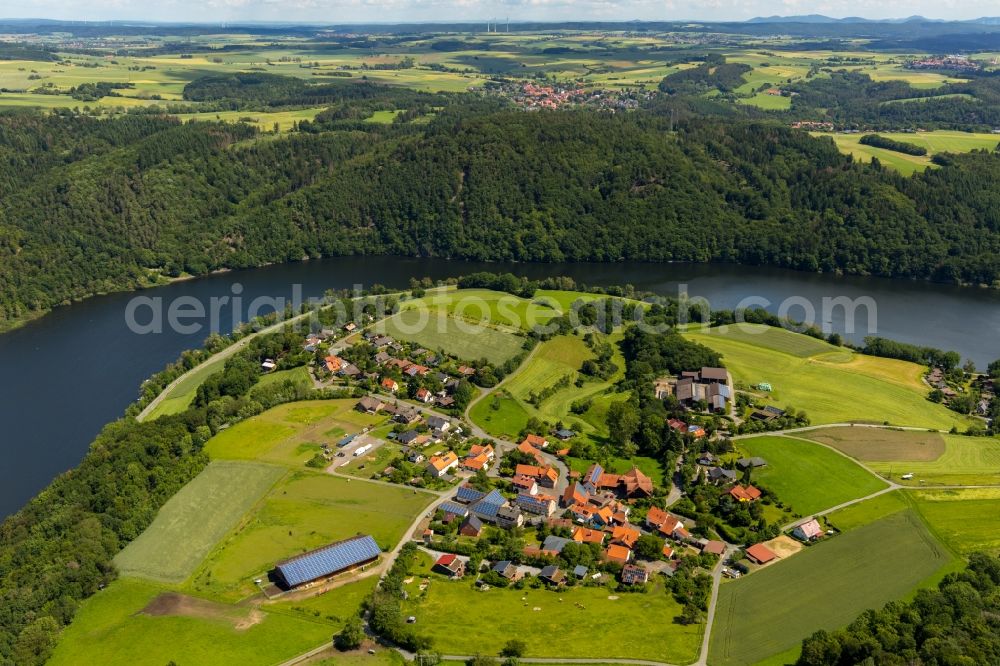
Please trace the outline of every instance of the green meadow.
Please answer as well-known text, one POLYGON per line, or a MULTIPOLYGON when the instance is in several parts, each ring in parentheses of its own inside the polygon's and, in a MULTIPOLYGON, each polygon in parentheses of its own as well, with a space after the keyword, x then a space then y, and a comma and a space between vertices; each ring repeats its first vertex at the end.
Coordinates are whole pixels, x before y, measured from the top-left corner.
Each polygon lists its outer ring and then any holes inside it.
POLYGON ((208 555, 187 586, 191 592, 234 603, 257 592, 253 579, 264 575, 276 562, 326 544, 362 533, 369 534, 387 551, 404 536, 405 529, 432 499, 432 495, 407 488, 372 484, 304 470, 289 475, 273 488, 235 530, 208 555))
POLYGON ((214 459, 258 460, 297 467, 301 466, 322 449, 322 444, 332 445, 346 434, 358 433, 386 421, 384 416, 364 414, 354 409, 355 399, 294 402, 278 406, 252 419, 248 419, 222 431, 206 443, 205 450, 214 459))
POLYGON ((446 310, 414 307, 405 309, 380 323, 378 328, 394 338, 414 342, 429 349, 440 350, 459 358, 471 361, 483 359, 495 364, 502 364, 519 353, 524 346, 524 338, 508 330, 502 330, 491 325, 468 321, 448 314, 446 310))
POLYGON ((723 335, 699 332, 686 332, 685 336, 710 347, 722 354, 724 364, 731 372, 738 386, 753 386, 764 382, 772 384, 772 393, 757 392, 759 398, 780 408, 791 406, 805 411, 813 424, 852 422, 870 422, 944 429, 950 429, 953 425, 964 429, 971 421, 952 412, 942 405, 932 403, 926 398, 927 388, 921 381, 922 367, 911 363, 850 353, 846 350, 803 357, 723 335))
POLYGON ((997 522, 1000 515, 1000 488, 968 488, 962 489, 906 491, 906 497, 940 541, 961 555, 966 556, 975 551, 985 551, 995 554, 1000 553, 1000 532, 997 528, 997 522))
POLYGON ((659 582, 646 593, 617 593, 608 587, 578 587, 562 590, 492 588, 487 591, 476 590, 470 581, 451 582, 433 574, 425 596, 418 592, 419 576, 409 587, 412 601, 404 604, 404 614, 414 614, 422 631, 433 637, 435 649, 447 654, 464 654, 470 652, 497 654, 509 638, 515 636, 526 643, 525 661, 533 657, 646 659, 681 664, 691 663, 698 657, 703 625, 681 625, 671 620, 681 612, 680 606, 659 582), (470 648, 470 618, 488 618, 492 630, 477 633, 470 648), (614 626, 624 632, 615 640, 601 639, 614 626))
POLYGON ((219 540, 223 538, 286 471, 280 467, 249 462, 214 461, 161 508, 152 524, 113 559, 121 575, 143 577, 158 581, 180 583, 188 577, 219 540))
POLYGON ((1000 142, 1000 136, 993 134, 939 130, 930 132, 907 133, 879 132, 880 136, 921 146, 928 150, 928 156, 914 156, 861 144, 860 139, 863 134, 839 134, 817 133, 816 136, 829 136, 834 142, 842 153, 853 155, 856 160, 870 162, 873 157, 877 157, 882 164, 896 169, 905 175, 933 166, 930 159, 935 154, 945 152, 968 152, 974 150, 994 150, 1000 142))
POLYGON ((803 638, 820 629, 832 630, 846 625, 865 609, 879 607, 890 600, 904 598, 917 586, 952 561, 952 556, 927 530, 915 511, 900 511, 807 548, 786 560, 734 581, 724 582, 720 590, 715 625, 710 642, 709 663, 719 666, 752 664, 775 655, 793 651, 803 638))
POLYGON ((220 663, 237 663, 252 666, 272 666, 309 650, 329 640, 356 609, 375 583, 374 579, 353 583, 306 602, 265 605, 259 608, 222 604, 198 597, 179 595, 169 588, 150 582, 123 577, 81 604, 71 625, 64 631, 49 663, 54 665, 99 664, 110 666, 129 666, 142 663, 161 664, 174 663, 195 666, 213 666, 220 663))
POLYGON ((747 456, 758 456, 767 460, 767 466, 753 469, 751 481, 762 485, 774 492, 781 501, 800 515, 805 516, 879 491, 887 487, 885 483, 846 457, 817 444, 803 439, 781 436, 760 436, 737 441, 737 449, 747 456))

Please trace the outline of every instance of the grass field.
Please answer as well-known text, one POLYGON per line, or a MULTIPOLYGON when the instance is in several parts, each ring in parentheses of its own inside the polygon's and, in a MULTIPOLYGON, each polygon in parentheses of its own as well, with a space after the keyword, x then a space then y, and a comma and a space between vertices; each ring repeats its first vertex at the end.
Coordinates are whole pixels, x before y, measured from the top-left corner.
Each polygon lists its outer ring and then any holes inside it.
MULTIPOLYGON (((606 473, 621 474, 628 472, 634 465, 651 478, 657 487, 663 487, 666 481, 663 467, 660 462, 653 458, 641 456, 636 456, 630 459, 616 458, 602 463, 606 473)), ((579 472, 583 474, 594 462, 579 458, 567 457, 565 461, 570 470, 579 472)))
POLYGON ((244 122, 254 125, 263 131, 273 131, 276 123, 280 132, 286 132, 292 129, 295 124, 304 120, 311 120, 326 107, 314 107, 304 109, 270 112, 235 111, 181 114, 176 115, 183 121, 193 120, 200 121, 244 122))
POLYGON ((808 515, 848 501, 874 493, 886 487, 886 484, 847 458, 812 442, 790 437, 763 436, 739 440, 737 447, 748 456, 761 456, 767 461, 767 466, 755 469, 752 474, 752 481, 760 484, 775 492, 780 500, 800 515, 808 515))
POLYGON ((239 423, 221 432, 206 443, 205 449, 213 459, 257 460, 299 467, 320 451, 322 443, 333 444, 346 434, 356 433, 385 421, 385 416, 363 414, 353 409, 357 401, 353 399, 296 402, 278 406, 254 418, 239 423))
POLYGON ((918 486, 931 484, 944 485, 1000 485, 1000 439, 954 435, 919 431, 904 431, 864 428, 831 428, 811 431, 800 436, 832 446, 853 457, 866 462, 867 466, 882 475, 904 485, 918 486), (914 474, 912 479, 904 480, 899 477, 906 474, 914 474))
POLYGON ((432 495, 405 488, 350 481, 319 472, 302 471, 291 474, 276 485, 238 529, 215 549, 198 569, 189 587, 192 592, 228 601, 237 601, 257 591, 252 579, 271 569, 275 562, 325 544, 362 533, 371 534, 384 549, 395 545, 411 522, 433 499, 432 495))
POLYGON ((960 554, 967 555, 978 550, 988 551, 994 554, 1000 553, 1000 531, 997 526, 1000 513, 1000 488, 977 488, 974 489, 905 491, 908 499, 941 541, 960 554))
POLYGON ((945 440, 940 433, 927 431, 906 431, 887 429, 851 427, 841 427, 810 431, 800 436, 823 443, 861 461, 896 461, 900 462, 937 460, 945 451, 945 440))
POLYGON ((889 515, 905 510, 910 506, 902 492, 894 491, 879 496, 844 508, 826 515, 825 517, 829 524, 841 532, 849 531, 872 523, 889 515))
POLYGON ((757 92, 751 97, 738 99, 739 103, 751 105, 766 110, 787 110, 791 108, 791 97, 761 93, 757 92))
POLYGON ((711 637, 709 663, 715 666, 750 664, 793 649, 803 638, 822 628, 830 630, 846 625, 865 609, 879 607, 888 601, 904 597, 916 586, 952 561, 951 555, 933 538, 914 511, 901 511, 808 548, 791 558, 738 580, 723 584, 720 590, 715 628, 711 637))
POLYGON ((963 429, 972 422, 940 405, 929 402, 926 397, 927 389, 920 379, 922 368, 914 364, 841 351, 804 358, 720 335, 689 331, 685 336, 721 352, 725 364, 738 384, 755 385, 761 382, 770 382, 774 391, 760 395, 781 409, 789 405, 806 411, 812 423, 870 422, 943 429, 950 429, 954 424, 963 429))
POLYGON ((286 604, 256 611, 249 607, 220 604, 201 599, 184 598, 185 603, 176 609, 155 614, 148 611, 156 599, 170 589, 148 582, 125 578, 117 581, 82 604, 70 626, 64 631, 49 663, 54 665, 99 664, 107 666, 130 666, 143 663, 158 664, 176 663, 188 666, 213 666, 220 663, 271 666, 320 645, 338 631, 346 618, 357 609, 363 596, 371 589, 374 581, 363 581, 339 588, 335 592, 318 597, 324 603, 318 616, 306 602, 299 611, 286 604))
MULTIPOLYGON (((690 663, 697 658, 703 625, 680 625, 671 621, 682 609, 659 584, 645 594, 615 594, 606 587, 581 587, 557 592, 530 589, 522 590, 493 588, 485 592, 475 590, 470 582, 450 582, 434 577, 424 599, 404 604, 404 614, 416 615, 417 625, 435 639, 434 648, 450 655, 478 652, 497 654, 509 638, 516 637, 526 643, 526 662, 532 657, 564 657, 649 659, 680 664, 690 663), (488 617, 492 629, 469 636, 469 622, 488 617), (624 632, 615 640, 603 639, 610 627, 618 627, 624 632)), ((411 598, 418 598, 418 577, 411 586, 411 598)))
POLYGON ((120 572, 127 576, 139 576, 159 581, 179 583, 186 579, 221 538, 237 525, 243 516, 286 471, 280 467, 247 462, 217 461, 212 463, 193 480, 186 485, 163 506, 150 526, 115 557, 114 562, 120 572))
POLYGON ((223 370, 225 359, 219 359, 215 361, 208 361, 197 366, 186 374, 178 383, 168 390, 160 402, 147 416, 148 420, 154 420, 159 417, 183 412, 191 405, 196 396, 198 387, 209 377, 223 370))
POLYGON ((562 299, 539 292, 533 299, 529 300, 506 293, 483 289, 446 289, 432 291, 425 297, 403 302, 402 307, 406 309, 425 309, 433 312, 443 310, 461 320, 475 324, 491 325, 528 331, 538 326, 543 326, 570 305, 563 307, 562 299))
POLYGON ((483 359, 495 364, 501 364, 521 352, 525 339, 511 332, 480 324, 476 324, 448 315, 446 310, 436 309, 425 309, 416 307, 404 310, 385 320, 378 328, 387 334, 398 339, 415 342, 429 349, 440 350, 459 358, 471 361, 483 359))
POLYGON ((268 373, 260 377, 257 386, 265 386, 290 380, 296 384, 307 388, 313 384, 308 369, 304 366, 300 366, 292 369, 268 373))
POLYGON ((986 133, 974 133, 940 130, 939 131, 910 133, 879 133, 881 136, 922 146, 928 150, 928 156, 913 156, 893 151, 860 144, 860 139, 863 134, 816 134, 831 137, 841 152, 852 155, 858 160, 870 162, 872 157, 877 157, 883 165, 894 168, 906 175, 931 166, 930 158, 935 154, 942 152, 967 152, 978 149, 994 150, 1000 142, 998 135, 986 133))
POLYGON ((813 337, 774 327, 755 324, 742 324, 696 329, 689 329, 693 332, 716 336, 726 340, 737 341, 803 358, 820 354, 839 353, 849 355, 848 351, 813 337))
POLYGON ((602 414, 606 414, 608 391, 623 373, 625 364, 616 346, 622 334, 617 331, 605 339, 616 347, 614 361, 619 370, 607 380, 585 382, 579 388, 575 384, 579 369, 585 360, 594 358, 594 354, 581 338, 573 335, 559 336, 539 344, 529 361, 503 383, 502 390, 477 402, 470 411, 470 418, 487 432, 496 436, 514 437, 523 429, 529 418, 536 417, 553 424, 560 422, 580 435, 599 438, 606 436, 607 430, 602 414), (536 406, 529 401, 532 394, 554 386, 568 376, 570 385, 559 389, 536 406), (593 400, 590 410, 581 415, 573 414, 570 408, 575 401, 593 400))

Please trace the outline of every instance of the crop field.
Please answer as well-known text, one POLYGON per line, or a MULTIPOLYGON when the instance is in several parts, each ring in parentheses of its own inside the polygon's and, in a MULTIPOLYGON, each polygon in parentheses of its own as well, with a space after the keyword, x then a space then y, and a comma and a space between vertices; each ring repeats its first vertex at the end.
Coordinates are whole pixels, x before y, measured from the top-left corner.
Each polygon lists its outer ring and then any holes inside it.
POLYGON ((178 583, 186 579, 219 540, 223 538, 286 471, 280 467, 247 462, 217 461, 212 463, 163 506, 150 526, 113 559, 122 575, 143 577, 158 581, 178 583))
POLYGON ((361 533, 371 534, 384 549, 394 546, 404 534, 405 528, 430 502, 434 496, 407 488, 356 482, 318 472, 302 471, 288 476, 272 489, 239 528, 213 551, 198 570, 189 586, 192 592, 235 602, 255 592, 254 578, 271 569, 276 562, 320 546, 361 533))
POLYGON ((877 492, 885 488, 886 484, 844 456, 811 442, 791 437, 775 436, 761 436, 740 440, 737 448, 748 456, 759 456, 767 460, 767 466, 753 470, 751 481, 762 485, 775 492, 780 500, 799 514, 805 516, 851 500, 877 492))
POLYGON ((93 664, 125 666, 142 663, 166 664, 170 662, 194 666, 212 666, 223 663, 270 666, 307 651, 326 641, 341 628, 345 619, 358 608, 362 599, 374 585, 374 579, 350 584, 305 602, 272 606, 252 607, 223 604, 200 598, 180 595, 156 584, 123 577, 81 605, 71 625, 64 631, 49 663, 58 665, 93 664))
POLYGON ((1000 532, 997 528, 997 519, 1000 514, 1000 488, 971 488, 967 489, 906 491, 907 498, 925 520, 931 530, 941 541, 960 554, 965 555, 981 550, 995 554, 1000 553, 1000 532))
POLYGON ((803 358, 826 353, 835 353, 850 354, 850 352, 813 337, 770 326, 754 324, 741 324, 695 329, 691 329, 692 332, 718 336, 724 339, 737 341, 803 358))
POLYGON ((385 416, 363 414, 353 409, 357 401, 353 399, 296 402, 278 406, 262 414, 222 431, 206 443, 205 450, 214 459, 259 460, 297 467, 301 466, 321 450, 322 443, 333 444, 346 434, 356 433, 385 421, 385 416))
POLYGON ((967 152, 979 149, 994 150, 1000 142, 1000 136, 987 133, 974 133, 941 130, 929 132, 906 133, 880 132, 880 136, 925 147, 929 151, 927 156, 915 156, 860 144, 861 134, 840 134, 818 133, 817 136, 830 136, 842 153, 853 155, 855 159, 870 162, 872 157, 876 157, 885 165, 896 169, 905 175, 932 166, 930 159, 934 154, 945 152, 967 152))
POLYGON ((569 590, 555 591, 527 589, 522 590, 494 588, 484 592, 474 588, 470 582, 450 582, 434 577, 424 599, 418 599, 419 577, 411 584, 410 598, 416 600, 404 604, 404 614, 415 615, 421 630, 434 638, 435 649, 447 654, 464 654, 470 651, 469 618, 490 618, 492 630, 477 634, 473 651, 496 654, 508 639, 515 636, 526 643, 526 662, 532 657, 616 658, 647 659, 682 664, 690 663, 697 658, 703 625, 681 625, 671 621, 682 609, 659 583, 646 594, 615 593, 608 587, 579 587, 569 590), (610 627, 629 627, 613 640, 596 640, 610 627))
POLYGON ((882 462, 869 463, 871 468, 884 475, 892 474, 894 482, 912 485, 932 484, 945 485, 992 485, 1000 483, 1000 440, 992 438, 974 438, 952 435, 944 435, 945 451, 940 457, 932 461, 904 462, 900 463, 882 462), (914 474, 913 479, 903 480, 899 478, 902 474, 914 474))
POLYGON ((954 425, 964 429, 971 421, 952 412, 942 405, 932 403, 926 398, 927 388, 920 382, 921 367, 911 363, 842 352, 803 358, 716 335, 701 333, 685 333, 686 337, 711 347, 723 355, 723 361, 738 383, 753 385, 763 382, 771 383, 774 391, 762 396, 779 408, 790 406, 806 411, 813 424, 854 422, 869 422, 942 429, 949 429, 954 425))
POLYGON ((718 666, 751 664, 794 648, 805 637, 820 629, 832 630, 846 625, 865 609, 879 607, 890 600, 904 598, 914 588, 952 560, 951 555, 931 535, 914 511, 901 511, 808 548, 787 560, 735 581, 724 583, 720 589, 716 622, 710 642, 709 663, 718 666))
POLYGON ((378 328, 387 334, 398 339, 415 342, 429 349, 439 350, 468 361, 483 359, 495 364, 501 364, 518 354, 523 347, 524 337, 486 325, 473 323, 448 315, 446 311, 411 308, 402 311, 384 321, 378 328))
POLYGON ((945 451, 945 439, 940 433, 927 431, 910 431, 876 428, 839 427, 812 431, 800 435, 804 438, 820 442, 836 449, 856 459, 867 462, 874 461, 924 462, 937 460, 945 451))

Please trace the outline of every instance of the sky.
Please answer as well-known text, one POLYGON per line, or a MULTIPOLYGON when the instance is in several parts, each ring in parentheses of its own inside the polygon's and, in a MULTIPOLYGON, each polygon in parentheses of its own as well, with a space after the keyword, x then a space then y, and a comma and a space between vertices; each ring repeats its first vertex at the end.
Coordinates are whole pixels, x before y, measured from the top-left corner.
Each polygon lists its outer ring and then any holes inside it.
POLYGON ((931 18, 966 19, 1000 15, 1000 4, 993 0, 595 0, 141 0, 0 0, 0 18, 46 18, 70 20, 130 20, 195 22, 294 21, 328 23, 438 21, 484 21, 489 18, 540 21, 595 20, 742 20, 758 16, 810 14, 822 14, 833 17, 860 16, 873 19, 906 17, 917 14, 931 18))

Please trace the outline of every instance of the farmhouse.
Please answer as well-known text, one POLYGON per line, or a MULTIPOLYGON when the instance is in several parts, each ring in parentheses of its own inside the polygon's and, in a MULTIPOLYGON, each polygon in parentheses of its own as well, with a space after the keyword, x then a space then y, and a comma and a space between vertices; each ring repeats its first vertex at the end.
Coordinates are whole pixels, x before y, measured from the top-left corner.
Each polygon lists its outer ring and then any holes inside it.
POLYGON ((599 545, 603 544, 605 536, 604 532, 588 528, 580 527, 573 533, 573 540, 579 543, 594 543, 599 545))
POLYGON ((530 465, 518 464, 515 469, 515 475, 529 477, 535 479, 539 486, 547 488, 554 488, 558 481, 559 476, 557 470, 550 466, 543 467, 530 465))
POLYGON ((474 537, 478 537, 482 530, 483 526, 482 522, 475 515, 469 515, 459 527, 459 534, 463 536, 474 537))
POLYGON ((604 552, 604 557, 607 561, 627 564, 633 555, 630 549, 622 545, 616 544, 610 544, 604 552))
POLYGON ((339 358, 338 356, 330 355, 325 358, 324 360, 327 371, 331 373, 336 373, 340 371, 344 363, 343 359, 339 358))
POLYGON ((565 574, 556 565, 550 565, 543 568, 539 573, 538 578, 547 584, 557 586, 562 585, 565 579, 565 574))
POLYGON ((823 530, 818 521, 814 518, 802 523, 795 527, 792 532, 793 536, 803 541, 811 541, 817 539, 823 535, 823 530))
POLYGON ((385 403, 378 398, 371 396, 367 396, 360 399, 355 408, 359 411, 366 413, 373 414, 384 409, 385 403))
POLYGON ((613 528, 612 533, 612 542, 623 546, 630 549, 633 547, 640 536, 640 531, 628 525, 621 525, 613 528))
POLYGON ((462 578, 465 573, 465 563, 454 554, 449 553, 441 556, 437 559, 433 567, 434 571, 453 578, 462 578))
POLYGON ((525 438, 521 443, 521 445, 527 445, 539 449, 543 449, 547 447, 549 443, 544 437, 533 434, 527 434, 525 438))
POLYGON ((727 402, 732 396, 732 391, 728 384, 728 372, 723 368, 702 367, 700 371, 694 371, 682 372, 674 387, 675 395, 679 402, 689 407, 695 403, 702 402, 708 403, 710 409, 717 410, 725 409, 727 402))
POLYGON ((522 475, 518 475, 512 478, 512 484, 515 490, 522 494, 535 495, 538 491, 538 485, 534 478, 522 475))
POLYGON ((708 540, 700 544, 702 553, 708 553, 721 556, 725 551, 725 545, 723 542, 715 540, 708 540))
POLYGON ((760 498, 762 491, 751 485, 746 486, 736 485, 729 490, 729 495, 734 499, 740 502, 753 502, 760 498))
POLYGON ((434 397, 432 392, 425 388, 421 388, 417 390, 415 398, 419 401, 425 403, 429 403, 433 401, 434 397))
POLYGON ((275 568, 275 574, 280 583, 290 590, 315 581, 327 579, 333 576, 362 567, 376 561, 381 554, 381 549, 372 537, 367 535, 359 535, 297 556, 278 563, 275 568))
POLYGON ((497 562, 491 567, 491 571, 503 578, 509 581, 517 581, 520 577, 520 576, 517 566, 509 561, 506 560, 497 562))
POLYGON ((751 457, 749 458, 741 458, 737 460, 737 465, 742 469, 763 467, 767 465, 766 460, 760 457, 751 457))
POLYGON ((747 558, 753 562, 762 565, 772 561, 777 558, 777 554, 775 553, 763 544, 755 544, 755 545, 748 547, 745 551, 747 558))
POLYGON ((591 495, 601 490, 610 490, 626 498, 647 497, 653 496, 654 487, 651 479, 637 468, 633 467, 630 471, 622 475, 606 473, 601 466, 595 463, 588 469, 583 478, 583 486, 591 495))
POLYGON ((621 579, 622 577, 622 583, 629 585, 644 584, 648 582, 649 576, 648 571, 643 567, 636 565, 627 564, 622 570, 621 579))
POLYGON ((538 464, 540 466, 546 466, 546 461, 539 450, 526 440, 521 442, 517 448, 519 452, 532 456, 538 464))
POLYGON ((515 504, 522 510, 526 512, 547 517, 552 515, 555 511, 556 507, 556 502, 553 497, 545 495, 533 495, 524 493, 518 495, 515 500, 515 504))
POLYGON ((458 465, 458 457, 453 451, 449 451, 442 456, 433 456, 429 459, 427 467, 428 472, 434 477, 439 478, 445 475, 452 469, 458 465))
POLYGON ((399 387, 398 383, 394 379, 386 377, 381 381, 381 387, 385 390, 395 393, 398 391, 399 387))

